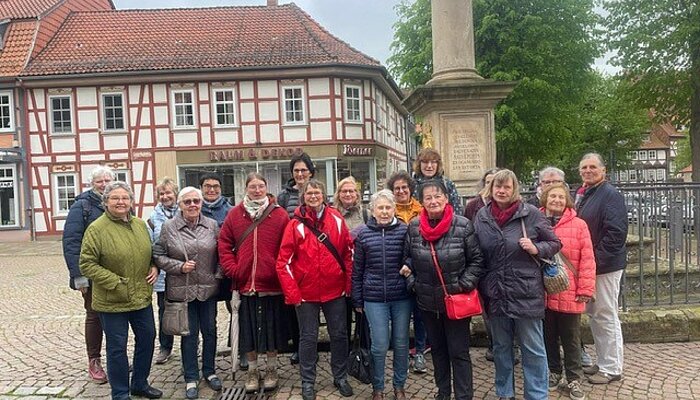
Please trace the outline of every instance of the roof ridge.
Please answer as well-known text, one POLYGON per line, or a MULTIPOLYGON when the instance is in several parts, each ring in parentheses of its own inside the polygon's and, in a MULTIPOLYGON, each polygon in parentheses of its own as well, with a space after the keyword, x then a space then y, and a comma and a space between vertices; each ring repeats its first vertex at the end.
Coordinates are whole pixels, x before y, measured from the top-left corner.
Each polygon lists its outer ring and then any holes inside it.
MULTIPOLYGON (((194 7, 184 7, 162 8, 151 8, 123 9, 101 10, 89 10, 73 11, 77 14, 93 14, 116 13, 150 13, 166 11, 209 11, 219 9, 259 9, 269 7, 265 5, 247 5, 237 6, 231 5, 233 6, 216 6, 194 7)), ((291 8, 288 6, 295 5, 293 2, 276 6, 280 8, 291 8)))

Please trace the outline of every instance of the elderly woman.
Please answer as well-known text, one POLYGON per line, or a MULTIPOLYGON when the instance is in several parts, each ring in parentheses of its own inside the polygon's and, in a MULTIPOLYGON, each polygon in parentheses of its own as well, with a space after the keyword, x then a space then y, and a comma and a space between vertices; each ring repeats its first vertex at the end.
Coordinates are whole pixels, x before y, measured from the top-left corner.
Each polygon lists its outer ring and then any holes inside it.
POLYGON ((430 179, 440 180, 447 189, 447 193, 449 202, 452 206, 456 215, 463 215, 463 209, 461 199, 458 193, 455 185, 451 180, 444 176, 444 172, 442 160, 439 152, 432 148, 424 148, 418 154, 413 166, 414 177, 418 185, 430 179))
POLYGON ((216 298, 218 283, 216 276, 218 265, 217 240, 219 229, 216 221, 202 215, 203 196, 201 191, 193 187, 185 187, 178 195, 179 210, 174 217, 163 224, 159 240, 154 247, 154 258, 157 266, 166 271, 166 293, 168 301, 187 302, 190 334, 181 338, 181 354, 186 385, 186 398, 193 399, 199 397, 197 384, 200 378, 199 363, 197 359, 200 331, 203 341, 201 356, 202 373, 211 389, 217 391, 222 389, 222 383, 215 373, 216 339, 217 341, 216 318, 217 313, 216 298))
POLYGON ((241 306, 239 312, 241 328, 240 343, 241 351, 246 355, 249 366, 245 387, 247 392, 254 392, 259 390, 260 375, 257 363, 259 353, 267 353, 267 362, 263 385, 265 391, 273 390, 278 385, 277 364, 277 355, 279 350, 286 347, 288 338, 284 301, 279 280, 276 273, 276 262, 284 231, 289 219, 286 211, 275 203, 274 197, 267 192, 267 181, 261 174, 253 172, 246 177, 246 196, 228 215, 222 228, 218 244, 218 249, 222 267, 225 274, 232 278, 241 295, 241 306))
POLYGON ((151 265, 151 248, 148 230, 144 221, 131 215, 130 211, 133 204, 133 193, 126 183, 116 181, 105 186, 103 197, 105 212, 88 227, 83 238, 80 256, 80 269, 83 275, 92 281, 92 307, 99 315, 106 336, 107 373, 111 389, 112 399, 119 400, 130 399, 129 394, 153 399, 162 397, 162 392, 149 385, 148 381, 154 349, 155 331, 152 303, 152 287, 158 276, 158 269, 151 265), (127 356, 127 344, 129 325, 134 333, 135 343, 131 384, 129 378, 129 364, 127 356))
POLYGON ((561 257, 564 261, 570 284, 568 289, 560 293, 547 295, 546 302, 544 329, 549 371, 549 390, 563 389, 575 400, 582 400, 586 397, 581 388, 580 383, 584 377, 581 359, 580 334, 580 319, 595 290, 595 262, 593 248, 587 224, 581 219, 577 217, 573 201, 565 184, 555 183, 545 188, 541 196, 541 201, 545 214, 555 233, 562 242, 561 257), (559 342, 564 349, 566 376, 562 378, 562 366, 559 342))
MULTIPOLYGON (((156 191, 159 202, 154 209, 151 215, 147 221, 151 237, 151 241, 154 245, 159 239, 161 229, 164 222, 174 217, 178 209, 176 198, 178 190, 176 183, 170 178, 166 177, 161 180, 156 187, 156 191)), ((155 359, 155 364, 164 364, 169 360, 172 352, 173 342, 173 336, 163 333, 162 328, 162 323, 165 307, 165 271, 161 270, 154 287, 157 297, 159 321, 158 334, 159 343, 160 347, 155 359)))
POLYGON ((486 273, 480 284, 481 292, 490 324, 496 373, 495 378, 496 394, 503 398, 514 398, 513 367, 514 363, 513 340, 516 335, 521 348, 524 380, 525 399, 548 399, 548 371, 542 326, 545 304, 545 295, 542 277, 542 268, 537 258, 552 258, 559 250, 562 245, 538 208, 521 201, 517 177, 512 171, 505 169, 496 173, 490 186, 491 203, 477 212, 474 223, 481 248, 485 257, 486 273))
POLYGON ((343 216, 350 231, 352 232, 357 228, 366 223, 368 218, 366 210, 362 206, 357 188, 357 182, 354 177, 350 176, 339 181, 333 199, 333 205, 343 216))
POLYGON ((373 195, 370 204, 372 216, 366 225, 360 228, 356 238, 352 276, 352 302, 357 311, 365 314, 369 323, 371 342, 371 351, 374 367, 372 380, 373 392, 373 400, 384 400, 385 361, 389 345, 393 343, 393 384, 395 399, 406 400, 404 388, 406 382, 408 366, 409 322, 412 306, 406 287, 405 279, 398 273, 402 265, 404 239, 408 226, 396 219, 394 197, 391 191, 384 189, 373 195))
POLYGON ((439 270, 444 280, 445 288, 449 294, 465 293, 474 291, 483 272, 483 260, 471 221, 455 213, 449 202, 447 189, 441 180, 428 180, 420 186, 418 192, 423 208, 421 215, 410 223, 404 246, 406 265, 401 270, 402 275, 408 276, 410 288, 415 291, 419 308, 431 343, 434 368, 434 377, 438 390, 436 399, 447 400, 451 398, 452 386, 457 400, 471 399, 473 395, 472 366, 469 351, 470 343, 470 318, 455 320, 447 318, 444 300, 444 290, 437 272, 439 270))
POLYGON ((319 311, 323 310, 330 338, 331 366, 334 382, 341 395, 348 397, 353 395, 353 391, 347 380, 348 341, 346 327, 346 306, 345 297, 350 295, 352 267, 352 240, 348 228, 339 212, 325 204, 325 187, 321 182, 312 179, 302 186, 302 203, 285 229, 276 267, 287 304, 295 306, 300 330, 300 341, 299 350, 302 387, 302 399, 315 400, 315 389, 319 319, 319 311))
POLYGON ((500 170, 497 168, 493 168, 485 172, 479 183, 480 189, 476 197, 468 201, 465 210, 464 216, 473 221, 478 211, 485 206, 490 203, 490 199, 491 197, 489 191, 490 185, 494 175, 500 170))

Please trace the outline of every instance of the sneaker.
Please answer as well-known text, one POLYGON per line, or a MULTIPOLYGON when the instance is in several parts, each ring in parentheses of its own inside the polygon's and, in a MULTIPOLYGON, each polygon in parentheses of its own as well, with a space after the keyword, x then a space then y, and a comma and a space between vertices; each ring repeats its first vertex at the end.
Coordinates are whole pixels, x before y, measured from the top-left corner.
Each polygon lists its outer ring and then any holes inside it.
POLYGON ((417 353, 414 359, 413 368, 414 373, 422 374, 427 372, 426 364, 424 355, 420 353, 417 353))
POLYGON ((583 368, 594 366, 593 361, 591 355, 586 352, 585 346, 582 346, 581 351, 581 363, 583 368))
POLYGON ((576 380, 572 380, 574 381, 569 382, 567 386, 568 391, 569 393, 570 399, 575 400, 583 400, 585 399, 585 395, 580 386, 580 383, 576 380))
POLYGON ((206 380, 210 388, 215 391, 221 391, 222 389, 222 382, 214 373, 206 378, 206 380))
POLYGON ((155 364, 164 364, 168 361, 169 361, 171 354, 171 350, 161 348, 158 354, 155 359, 155 364))
POLYGON ((353 396, 353 390, 349 383, 348 383, 347 379, 339 379, 341 380, 336 380, 334 381, 334 385, 339 391, 339 392, 342 396, 347 397, 353 396))
POLYGON ((492 362, 494 361, 494 357, 492 348, 487 348, 485 355, 486 360, 492 362))
POLYGON ((89 360, 89 365, 88 372, 90 377, 95 383, 102 384, 107 383, 108 379, 106 374, 101 364, 101 358, 94 358, 89 360))
POLYGON ((260 386, 259 385, 260 376, 259 375, 259 371, 256 369, 250 369, 247 373, 246 381, 244 386, 247 393, 253 393, 258 391, 260 386))
POLYGON ((594 375, 599 372, 599 367, 596 365, 591 365, 593 366, 583 368, 583 370, 584 374, 589 375, 594 375))
POLYGON ((302 390, 301 392, 302 396, 302 400, 316 400, 315 390, 314 388, 314 384, 310 382, 302 382, 302 390))
POLYGON ((277 387, 278 383, 278 376, 276 367, 267 367, 265 375, 263 382, 263 386, 264 390, 268 391, 269 390, 273 390, 277 387))
POLYGON ((557 390, 562 380, 562 375, 558 373, 550 372, 549 376, 548 385, 549 391, 553 391, 557 390))
POLYGON ((616 381, 622 381, 622 375, 609 374, 604 372, 599 371, 593 375, 588 377, 589 383, 594 384, 607 384, 616 381))
POLYGON ((199 396, 198 392, 197 383, 195 382, 187 382, 186 386, 186 390, 185 397, 188 399, 197 399, 199 396))

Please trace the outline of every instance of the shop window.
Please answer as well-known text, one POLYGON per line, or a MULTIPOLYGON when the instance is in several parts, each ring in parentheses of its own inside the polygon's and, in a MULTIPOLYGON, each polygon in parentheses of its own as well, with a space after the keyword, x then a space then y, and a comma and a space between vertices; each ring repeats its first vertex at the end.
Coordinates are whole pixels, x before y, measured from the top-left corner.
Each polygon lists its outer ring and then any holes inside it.
POLYGON ((347 85, 345 88, 345 95, 346 93, 345 102, 345 108, 346 122, 355 123, 362 123, 361 106, 362 102, 361 97, 361 89, 359 86, 355 86, 347 85))
POLYGON ((102 96, 103 125, 105 131, 125 131, 123 95, 120 93, 104 93, 102 96))
POLYGON ((11 131, 14 129, 13 115, 14 115, 13 111, 12 92, 10 91, 4 91, 0 93, 0 132, 11 131))
POLYGON ((284 122, 287 124, 302 124, 305 122, 304 103, 304 97, 303 88, 300 86, 289 86, 283 88, 284 100, 283 98, 284 112, 284 122))
POLYGON ((56 174, 54 177, 54 187, 55 213, 58 215, 67 215, 70 208, 75 201, 75 198, 77 194, 76 180, 76 174, 56 174))
POLYGON ((214 106, 215 112, 216 127, 232 127, 236 126, 235 107, 235 94, 233 89, 218 89, 214 91, 214 98, 215 102, 214 106))
POLYGON ((52 96, 50 99, 50 109, 52 133, 55 134, 72 134, 72 123, 71 100, 71 96, 52 96))
POLYGON ((17 201, 18 197, 16 191, 17 186, 16 181, 15 171, 14 167, 0 167, 0 227, 13 227, 18 226, 18 205, 17 201))
POLYGON ((194 108, 194 92, 191 90, 178 90, 172 92, 172 97, 174 121, 174 128, 191 128, 195 127, 194 108))

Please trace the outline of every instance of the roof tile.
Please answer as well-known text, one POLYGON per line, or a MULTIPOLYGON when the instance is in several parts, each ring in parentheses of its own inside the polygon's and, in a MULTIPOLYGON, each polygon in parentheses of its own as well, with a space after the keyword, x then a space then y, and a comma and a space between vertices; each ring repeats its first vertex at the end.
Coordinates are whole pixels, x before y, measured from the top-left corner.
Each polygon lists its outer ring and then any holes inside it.
POLYGON ((59 3, 64 0, 0 0, 0 19, 9 19, 36 18, 59 3))
POLYGON ((7 32, 7 36, 4 42, 5 46, 0 52, 0 76, 15 76, 19 75, 25 65, 33 39, 36 27, 36 21, 21 21, 16 22, 12 22, 7 32))

